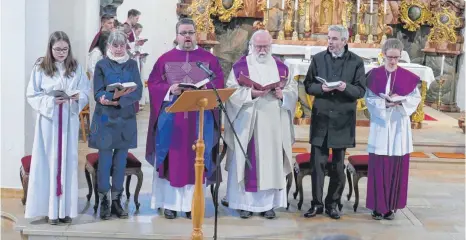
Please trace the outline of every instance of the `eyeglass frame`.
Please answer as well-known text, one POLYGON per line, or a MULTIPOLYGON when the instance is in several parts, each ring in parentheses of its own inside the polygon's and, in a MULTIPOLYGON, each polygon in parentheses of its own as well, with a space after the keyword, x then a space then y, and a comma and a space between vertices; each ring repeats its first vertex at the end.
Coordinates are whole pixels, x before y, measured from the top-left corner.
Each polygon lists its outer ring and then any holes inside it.
POLYGON ((190 36, 194 36, 196 33, 196 31, 191 31, 193 32, 184 32, 176 33, 179 35, 185 37, 189 35, 190 36))

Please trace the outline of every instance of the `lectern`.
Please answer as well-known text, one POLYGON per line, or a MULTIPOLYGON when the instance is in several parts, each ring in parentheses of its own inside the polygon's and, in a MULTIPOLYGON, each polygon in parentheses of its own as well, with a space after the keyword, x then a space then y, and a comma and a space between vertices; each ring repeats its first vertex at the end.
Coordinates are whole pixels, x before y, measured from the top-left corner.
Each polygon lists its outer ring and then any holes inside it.
POLYGON ((198 240, 203 239, 202 224, 203 224, 205 209, 205 203, 202 180, 204 169, 204 158, 205 146, 203 137, 204 127, 204 111, 215 108, 218 104, 218 100, 225 102, 233 93, 237 89, 231 88, 217 90, 220 99, 218 99, 215 91, 210 89, 204 90, 184 91, 172 106, 166 108, 166 112, 173 113, 195 111, 199 111, 199 130, 197 142, 193 146, 193 150, 196 151, 195 166, 195 187, 192 205, 192 219, 193 225, 192 240, 198 240))

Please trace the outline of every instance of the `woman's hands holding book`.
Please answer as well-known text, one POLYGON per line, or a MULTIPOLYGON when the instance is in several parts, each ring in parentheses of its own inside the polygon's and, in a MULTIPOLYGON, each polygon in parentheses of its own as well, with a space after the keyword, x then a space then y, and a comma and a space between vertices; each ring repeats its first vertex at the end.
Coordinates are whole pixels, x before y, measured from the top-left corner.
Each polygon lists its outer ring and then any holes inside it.
POLYGON ((99 102, 103 105, 117 106, 118 105, 118 101, 111 101, 107 99, 106 100, 104 95, 103 94, 99 100, 99 102))
POLYGON ((113 99, 117 99, 134 91, 136 89, 134 88, 125 88, 127 89, 123 89, 121 90, 115 89, 115 90, 114 94, 113 99))

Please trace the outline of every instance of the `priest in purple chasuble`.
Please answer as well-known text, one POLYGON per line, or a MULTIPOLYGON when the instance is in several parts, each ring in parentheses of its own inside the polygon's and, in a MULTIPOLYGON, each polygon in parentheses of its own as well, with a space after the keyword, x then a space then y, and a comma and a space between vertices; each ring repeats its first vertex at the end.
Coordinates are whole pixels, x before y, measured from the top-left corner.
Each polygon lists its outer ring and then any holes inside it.
POLYGON ((405 208, 407 201, 407 196, 410 154, 413 150, 410 115, 416 110, 421 100, 420 94, 417 85, 420 81, 420 77, 397 65, 404 45, 397 39, 388 39, 382 47, 382 52, 384 56, 385 65, 370 71, 367 75, 368 84, 365 99, 370 115, 370 132, 368 140, 368 151, 369 155, 366 208, 373 210, 372 215, 373 219, 378 220, 384 219, 391 220, 395 217, 394 210, 405 208))
POLYGON ((270 54, 272 39, 268 31, 260 30, 253 34, 250 46, 251 54, 243 57, 233 65, 233 68, 227 80, 226 87, 238 89, 226 102, 226 109, 238 135, 240 142, 235 139, 232 129, 229 125, 225 124, 225 139, 228 147, 227 151, 226 168, 228 172, 228 179, 226 200, 230 208, 239 210, 240 218, 250 218, 255 212, 268 219, 275 218, 274 208, 287 207, 286 177, 292 170, 293 161, 292 156, 292 145, 294 141, 294 133, 293 120, 296 103, 298 99, 297 82, 288 78, 288 67, 270 54), (239 144, 241 143, 247 153, 251 166, 247 165, 239 144), (245 76, 254 82, 252 86, 243 80, 245 76))
MULTIPOLYGON (((195 154, 192 147, 198 137, 198 130, 199 112, 173 113, 168 113, 164 110, 175 102, 184 89, 178 87, 178 83, 196 83, 208 78, 207 74, 196 65, 199 60, 216 75, 212 82, 203 86, 210 89, 212 84, 220 90, 224 85, 224 79, 222 70, 217 58, 209 52, 196 45, 195 24, 191 19, 181 19, 176 26, 176 32, 178 45, 173 49, 165 53, 157 60, 149 77, 148 85, 151 109, 147 139, 146 156, 147 161, 154 166, 154 172, 151 205, 153 209, 164 208, 164 214, 166 218, 171 219, 176 218, 178 212, 185 212, 187 217, 190 218, 192 199, 194 191, 195 175, 194 166, 195 154)), ((205 178, 213 181, 215 168, 213 156, 216 155, 215 147, 218 142, 220 128, 215 123, 218 118, 218 111, 206 111, 204 116, 205 166, 205 178)))

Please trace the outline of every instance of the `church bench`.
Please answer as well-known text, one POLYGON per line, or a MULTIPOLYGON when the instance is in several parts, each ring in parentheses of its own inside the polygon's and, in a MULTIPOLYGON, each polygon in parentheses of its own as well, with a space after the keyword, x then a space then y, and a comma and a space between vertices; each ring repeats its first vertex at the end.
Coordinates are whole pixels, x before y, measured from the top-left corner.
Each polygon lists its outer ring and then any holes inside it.
POLYGON ((20 176, 21 181, 23 189, 23 196, 21 200, 23 205, 25 205, 27 199, 28 183, 30 170, 31 162, 31 155, 27 155, 29 156, 25 156, 21 159, 20 176))
MULTIPOLYGON (((310 176, 311 174, 311 165, 310 161, 311 155, 310 153, 302 153, 297 155, 296 156, 296 165, 294 169, 295 188, 295 192, 292 194, 295 200, 299 192, 299 201, 297 205, 299 211, 301 209, 303 202, 303 190, 302 181, 305 176, 310 176)), ((325 176, 328 176, 328 173, 331 168, 332 156, 332 154, 329 154, 328 162, 327 163, 325 167, 325 173, 324 171, 325 176)), ((342 207, 341 201, 340 203, 338 203, 339 210, 341 211, 342 207)))
POLYGON ((358 184, 359 180, 363 177, 367 177, 368 171, 368 165, 369 155, 352 155, 348 157, 348 162, 346 170, 347 179, 349 184, 349 192, 347 196, 347 200, 349 201, 352 195, 353 189, 353 184, 352 180, 354 181, 355 202, 353 206, 354 211, 356 213, 359 202, 359 189, 358 184), (351 175, 352 177, 353 179, 351 179, 351 175))
MULTIPOLYGON (((134 201, 136 206, 136 210, 139 210, 140 204, 138 200, 140 190, 141 190, 143 178, 143 173, 141 169, 141 163, 133 154, 129 152, 128 154, 126 167, 125 171, 126 181, 126 196, 128 201, 130 197, 129 189, 131 180, 131 176, 134 175, 138 178, 137 184, 134 195, 134 201)), ((97 177, 98 157, 99 157, 98 153, 91 153, 86 155, 85 174, 89 190, 89 192, 86 197, 88 202, 92 196, 93 189, 94 189, 95 199, 94 211, 96 214, 99 204, 99 200, 97 188, 97 177)), ((109 174, 112 175, 112 172, 109 174)))

